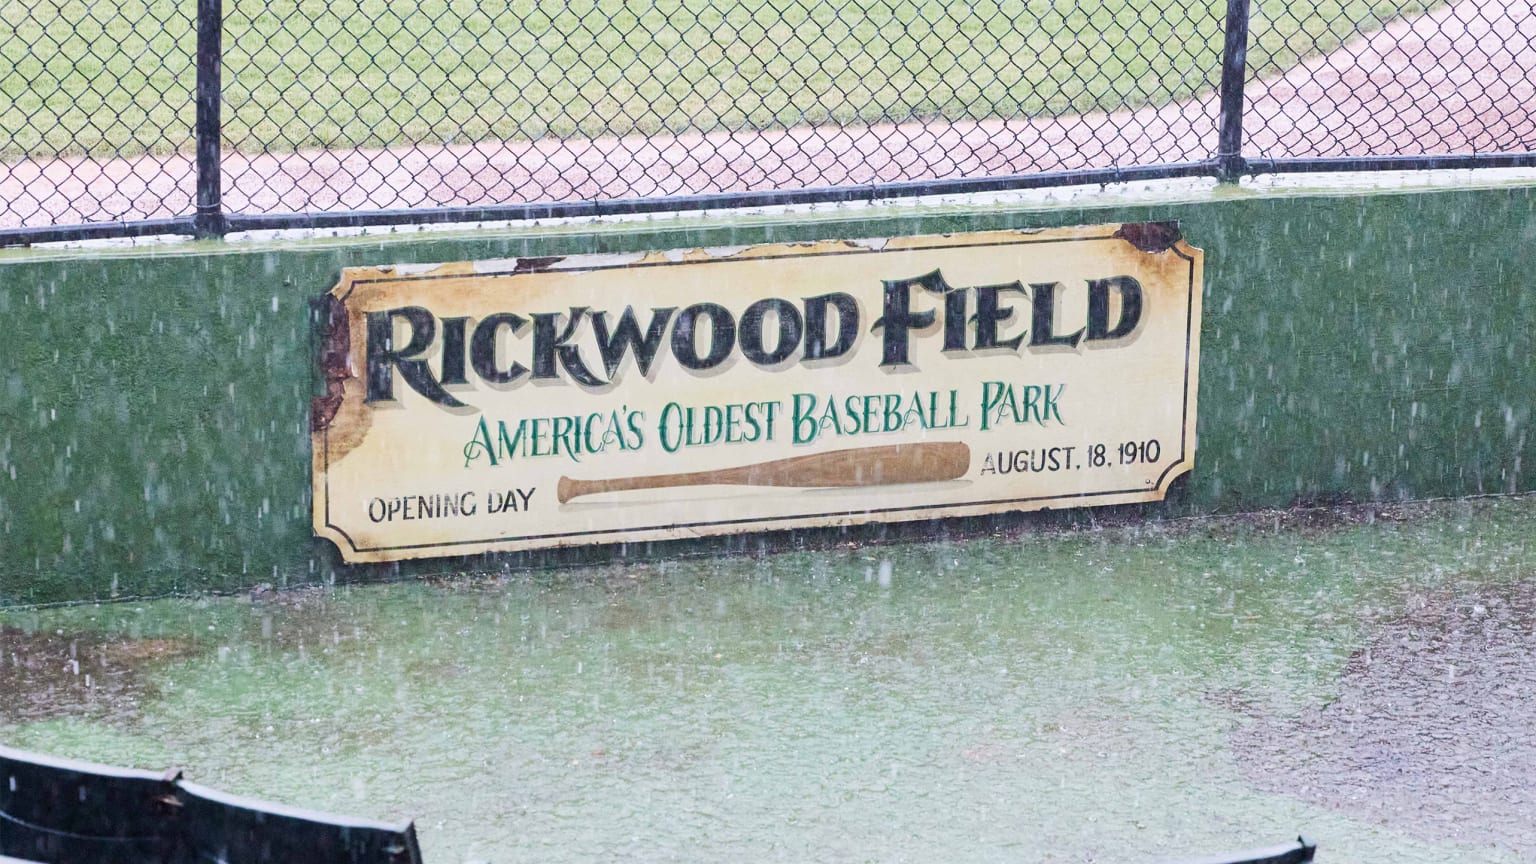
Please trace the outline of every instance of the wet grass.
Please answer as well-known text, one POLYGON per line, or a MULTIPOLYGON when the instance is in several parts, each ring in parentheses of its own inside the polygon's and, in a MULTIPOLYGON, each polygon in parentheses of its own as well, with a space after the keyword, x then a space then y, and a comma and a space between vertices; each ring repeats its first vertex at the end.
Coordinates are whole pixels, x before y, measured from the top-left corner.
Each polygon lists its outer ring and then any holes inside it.
MULTIPOLYGON (((1323 844, 1325 861, 1504 862, 1530 857, 1536 842, 1518 806, 1478 807, 1472 786, 1441 786, 1454 764, 1437 758, 1432 743, 1459 734, 1458 750, 1519 787, 1524 749, 1502 745, 1437 710, 1437 690, 1413 680, 1491 644, 1517 687, 1532 656, 1523 598, 1536 574, 1536 498, 1334 509, 498 577, 1 613, 0 625, 57 655, 59 638, 181 640, 197 649, 160 656, 139 651, 136 672, 148 687, 123 691, 87 710, 0 716, 0 740, 52 753, 151 768, 186 765, 189 778, 224 788, 314 808, 417 820, 429 861, 639 859, 1148 861, 1276 842, 1305 831, 1323 844), (1369 774, 1348 756, 1368 752, 1335 717, 1369 736, 1405 742, 1395 758, 1401 771, 1369 774)), ((1459 685, 1476 708, 1509 720, 1520 705, 1478 684, 1459 685)), ((1499 676, 1460 672, 1460 680, 1494 682, 1499 676)))
MULTIPOLYGON (((523 0, 493 8, 470 0, 431 0, 405 5, 378 0, 226 2, 225 145, 250 153, 300 149, 766 128, 830 122, 851 124, 919 118, 970 119, 1068 114, 1175 101, 1216 87, 1225 4, 1202 0, 1143 3, 1062 4, 1043 0, 911 0, 781 4, 707 0, 631 3, 624 0, 523 0)), ((189 0, 42 0, 0 0, 9 32, 0 36, 0 157, 163 153, 191 148, 194 36, 189 0)), ((1276 70, 1434 3, 1378 0, 1268 0, 1256 4, 1250 68, 1276 70)))

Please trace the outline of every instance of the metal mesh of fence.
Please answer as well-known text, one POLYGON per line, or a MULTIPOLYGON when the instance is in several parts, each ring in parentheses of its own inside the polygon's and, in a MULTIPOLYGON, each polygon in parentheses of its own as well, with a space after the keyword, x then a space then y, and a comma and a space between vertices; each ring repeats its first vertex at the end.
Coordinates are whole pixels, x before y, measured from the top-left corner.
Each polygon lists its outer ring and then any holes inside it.
POLYGON ((1214 124, 1209 110, 1144 112, 1144 119, 1116 116, 1209 91, 1218 76, 1221 24, 1205 4, 1182 0, 1084 7, 988 0, 671 0, 644 4, 602 0, 549 0, 489 8, 468 0, 435 0, 412 6, 369 0, 279 9, 255 0, 235 0, 228 36, 226 202, 231 210, 274 211, 432 207, 526 201, 559 201, 792 188, 958 177, 1203 158, 1214 124))
POLYGON ((497 5, 470 0, 117 0, 0 0, 0 229, 173 218, 190 225, 195 190, 233 217, 402 210, 401 221, 442 208, 601 201, 1043 175, 1065 182, 1090 169, 1192 169, 1229 177, 1238 160, 1217 160, 1223 73, 1242 57, 1223 50, 1225 20, 1249 21, 1242 154, 1267 171, 1286 158, 1536 152, 1536 13, 1528 0, 1255 0, 1246 19, 1229 14, 1249 1, 1147 0, 1076 4, 1023 0, 525 0, 497 5), (216 118, 221 157, 196 165, 193 98, 199 74, 223 103, 216 118), (222 23, 222 37, 199 47, 198 16, 222 23))
POLYGON ((1314 22, 1303 23, 1298 8, 1279 1, 1256 6, 1251 21, 1250 82, 1247 86, 1246 146, 1251 155, 1270 158, 1397 156, 1458 153, 1528 153, 1536 149, 1536 7, 1528 0, 1464 0, 1443 4, 1414 0, 1403 2, 1353 3, 1324 0, 1312 8, 1314 22))
POLYGON ((0 228, 114 220, 141 220, 188 210, 196 177, 189 154, 192 142, 193 8, 182 0, 0 0, 0 191, 0 228))

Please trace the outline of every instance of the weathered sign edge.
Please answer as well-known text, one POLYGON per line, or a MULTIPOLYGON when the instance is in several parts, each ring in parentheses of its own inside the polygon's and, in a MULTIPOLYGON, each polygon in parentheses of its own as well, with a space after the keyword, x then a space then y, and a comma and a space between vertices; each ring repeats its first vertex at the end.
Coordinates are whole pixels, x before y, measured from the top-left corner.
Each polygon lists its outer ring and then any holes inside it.
MULTIPOLYGON (((454 557, 720 536, 748 533, 969 517, 1007 513, 1162 501, 1175 480, 1193 470, 1196 439, 1203 262, 1200 251, 1183 239, 1177 222, 1122 223, 1113 233, 1077 237, 1072 240, 1122 239, 1145 253, 1171 252, 1189 263, 1186 316, 1183 425, 1179 458, 1165 469, 1152 488, 993 500, 963 504, 906 506, 896 508, 734 520, 721 520, 528 536, 509 536, 406 546, 358 548, 348 533, 330 521, 328 505, 328 428, 315 420, 323 397, 317 395, 312 406, 312 507, 314 536, 333 542, 347 564, 454 557), (1092 505, 1065 503, 1096 498, 1092 505), (1040 502, 1064 502, 1066 507, 1056 508, 1040 502), (1007 504, 1034 504, 1028 507, 1006 508, 1007 504), (726 526, 728 530, 700 530, 726 526)), ((330 309, 324 298, 345 298, 358 277, 365 274, 388 280, 432 278, 439 264, 386 267, 368 266, 344 269, 337 284, 316 299, 317 317, 330 309)), ((327 359, 338 337, 346 339, 345 327, 339 335, 317 318, 316 368, 331 397, 332 378, 356 376, 350 370, 338 371, 327 359)), ((527 259, 517 259, 507 275, 537 272, 564 258, 527 259)), ((675 267, 711 260, 703 257, 667 262, 675 267)), ((1020 244, 1033 232, 1003 231, 999 232, 967 232, 1021 235, 1020 244)))

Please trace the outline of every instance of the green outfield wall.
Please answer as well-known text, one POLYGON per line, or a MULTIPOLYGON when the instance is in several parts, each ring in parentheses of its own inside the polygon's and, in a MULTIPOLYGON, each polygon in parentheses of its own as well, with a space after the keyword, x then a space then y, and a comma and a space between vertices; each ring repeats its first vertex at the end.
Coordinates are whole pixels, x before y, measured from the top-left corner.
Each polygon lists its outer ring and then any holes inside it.
MULTIPOLYGON (((0 593, 0 605, 237 589, 264 582, 281 584, 485 570, 614 557, 612 546, 553 556, 453 559, 394 566, 347 567, 310 529, 308 409, 314 389, 309 300, 335 283, 341 268, 356 265, 554 255, 1136 221, 1179 220, 1186 239, 1207 254, 1196 471, 1148 516, 1265 508, 1344 495, 1360 501, 1529 491, 1536 485, 1531 417, 1536 381, 1536 185, 1516 185, 1378 192, 1206 190, 1162 203, 1055 208, 1039 204, 834 209, 795 214, 316 240, 216 242, 99 250, 16 250, 0 254, 0 593)), ((761 540, 737 538, 623 551, 658 556, 763 548, 761 540)), ((777 535, 767 545, 803 543, 805 536, 777 535)), ((874 539, 885 530, 873 525, 847 534, 874 539)))

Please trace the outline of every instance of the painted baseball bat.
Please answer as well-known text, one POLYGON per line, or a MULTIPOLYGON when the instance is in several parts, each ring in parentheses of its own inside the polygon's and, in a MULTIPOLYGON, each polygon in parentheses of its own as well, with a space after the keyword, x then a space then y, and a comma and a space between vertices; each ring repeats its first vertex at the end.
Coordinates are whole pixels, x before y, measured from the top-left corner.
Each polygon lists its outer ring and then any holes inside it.
POLYGON ((769 461, 727 469, 584 481, 561 476, 557 486, 557 501, 565 503, 577 497, 594 493, 705 485, 737 485, 783 487, 852 487, 945 481, 963 477, 970 467, 969 445, 959 442, 928 442, 848 449, 769 461))

